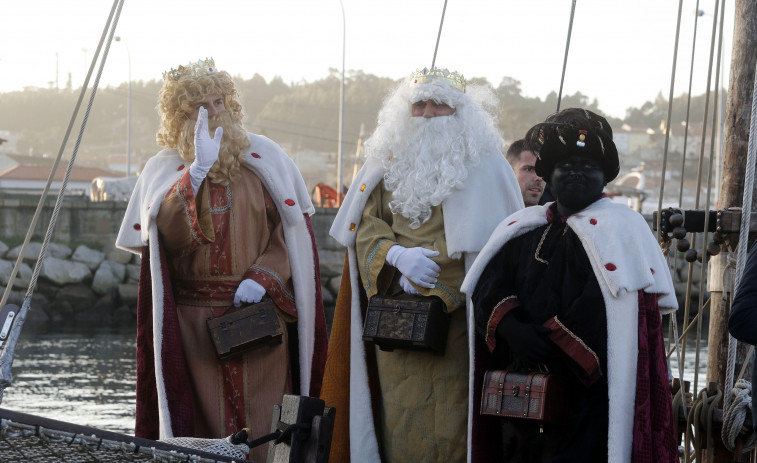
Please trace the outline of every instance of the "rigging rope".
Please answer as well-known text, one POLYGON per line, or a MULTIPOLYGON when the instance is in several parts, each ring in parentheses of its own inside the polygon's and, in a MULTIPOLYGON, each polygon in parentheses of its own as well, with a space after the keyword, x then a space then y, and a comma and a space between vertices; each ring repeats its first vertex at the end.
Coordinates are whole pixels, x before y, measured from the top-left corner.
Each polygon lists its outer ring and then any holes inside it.
POLYGON ((114 0, 114 4, 112 8, 104 29, 99 43, 81 89, 79 96, 57 155, 52 166, 51 171, 41 196, 26 237, 22 245, 19 255, 12 271, 7 285, 0 301, 0 308, 5 306, 22 261, 25 255, 25 252, 40 216, 45 200, 48 196, 49 190, 66 146, 85 94, 88 88, 89 82, 101 47, 116 7, 117 0, 114 0))
MULTIPOLYGON (((12 326, 8 340, 0 352, 0 404, 2 399, 5 388, 11 384, 12 378, 11 369, 15 347, 30 305, 31 299, 45 256, 47 247, 54 228, 67 185, 78 151, 88 119, 111 44, 120 15, 124 0, 115 0, 105 25, 82 90, 57 157, 54 163, 49 177, 23 245, 11 277, 15 276, 39 217, 59 162, 61 158, 90 78, 104 43, 105 47, 97 74, 90 95, 87 107, 81 123, 77 139, 61 185, 58 194, 54 208, 30 282, 22 305, 18 315, 12 326), (106 33, 109 38, 105 41, 106 33)), ((0 308, 4 305, 13 283, 13 278, 8 282, 0 308)))
MULTIPOLYGON (((748 237, 753 199, 753 193, 757 152, 757 73, 756 75, 753 88, 753 95, 751 111, 750 130, 748 147, 747 160, 745 171, 745 180, 740 228, 740 237, 737 249, 737 267, 734 282, 734 291, 737 291, 743 275, 743 270, 746 260, 748 241, 741 237, 748 237)), ((757 72, 757 66, 754 71, 757 72)))
MULTIPOLYGON (((665 176, 668 152, 669 122, 666 128, 666 135, 662 163, 662 170, 660 178, 660 188, 657 212, 657 221, 656 225, 657 235, 657 241, 660 242, 661 234, 661 223, 662 199, 664 194, 665 176)), ((673 62, 671 74, 670 93, 668 112, 668 121, 672 110, 672 97, 674 89, 678 48, 683 0, 679 0, 679 4, 674 45, 673 62)), ((675 319, 675 315, 671 315, 670 317, 673 334, 676 344, 676 351, 679 375, 679 380, 682 391, 684 388, 684 369, 683 360, 681 356, 681 345, 679 345, 679 339, 677 325, 675 319)), ((686 415, 686 399, 681 402, 685 417, 686 415)), ((684 332, 683 339, 685 341, 686 337, 684 332)), ((684 341, 683 348, 685 353, 685 343, 684 341)), ((689 277, 689 286, 691 281, 689 277)))
MULTIPOLYGON (((734 288, 733 295, 737 291, 742 279, 747 253, 748 240, 751 217, 755 171, 757 154, 757 73, 753 86, 749 141, 745 174, 745 179, 739 240, 737 248, 737 263, 734 280, 734 288)), ((743 396, 751 393, 751 384, 747 392, 744 385, 746 381, 741 378, 753 349, 751 348, 740 373, 736 387, 732 387, 736 358, 736 350, 738 341, 729 334, 728 339, 728 352, 726 372, 726 390, 733 390, 729 396, 734 402, 724 404, 724 425, 721 435, 724 443, 729 450, 736 448, 736 437, 747 432, 743 425, 746 419, 747 413, 741 406, 744 401, 743 396), (725 427, 727 421, 729 426, 725 427)), ((747 451, 757 447, 755 430, 751 430, 747 438, 742 451, 747 451)), ((751 410, 751 399, 748 404, 751 410)))
MULTIPOLYGON (((694 272, 694 263, 690 262, 689 267, 686 294, 686 307, 684 317, 684 333, 679 340, 676 321, 671 316, 671 324, 678 353, 678 367, 681 384, 681 389, 675 399, 676 407, 682 407, 687 419, 687 426, 685 434, 685 461, 690 461, 689 447, 693 435, 697 462, 701 460, 702 429, 706 430, 707 449, 714 445, 712 415, 722 394, 709 398, 704 390, 693 405, 690 413, 686 414, 686 396, 684 392, 683 375, 687 333, 692 325, 688 324, 692 277, 694 272), (678 346, 679 341, 683 343, 683 350, 678 346)), ((721 62, 725 0, 715 3, 706 90, 704 114, 697 175, 695 208, 699 209, 702 189, 704 156, 707 137, 707 125, 709 118, 709 104, 711 93, 718 99, 720 81, 719 64, 715 76, 715 91, 711 90, 715 42, 718 38, 717 63, 721 62)), ((659 196, 657 223, 658 241, 661 233, 660 220, 665 184, 665 172, 670 137, 676 61, 681 14, 682 1, 679 5, 679 13, 676 36, 676 40, 665 136, 664 157, 659 196)), ((712 194, 712 184, 715 143, 715 129, 717 114, 713 110, 712 119, 713 130, 710 136, 710 157, 707 167, 705 211, 709 211, 712 194)), ((692 323, 697 322, 696 354, 694 380, 694 391, 696 391, 699 373, 699 362, 701 331, 701 312, 708 303, 703 303, 704 295, 704 285, 699 290, 698 315, 692 323)), ((729 435, 732 441, 736 441, 734 436, 742 432, 743 416, 746 412, 734 412, 729 417, 728 427, 723 427, 722 434, 724 442, 729 435), (734 423, 738 424, 738 428, 734 428, 734 423)), ((710 215, 706 213, 704 219, 702 253, 699 281, 703 283, 706 277, 709 222, 710 215)), ((681 170, 681 186, 679 192, 679 207, 683 207, 683 186, 685 167, 685 155, 690 114, 691 92, 689 91, 686 112, 686 131, 684 137, 684 155, 681 170)), ((689 82, 690 88, 693 72, 694 50, 696 42, 696 19, 689 82)), ((736 397, 742 397, 744 393, 725 395, 726 404, 736 397)), ((697 234, 693 234, 691 248, 696 249, 697 234)), ((727 371, 732 377, 733 369, 729 364, 727 371)), ((731 383, 726 382, 725 390, 729 392, 731 383)), ((750 173, 754 174, 753 166, 750 173)), ((753 117, 753 124, 757 118, 753 117)))
MULTIPOLYGON (((719 96, 720 74, 720 63, 722 55, 723 25, 725 14, 725 0, 720 0, 718 9, 718 3, 716 2, 713 21, 713 30, 710 60, 710 73, 712 70, 712 48, 714 45, 715 33, 718 32, 718 44, 717 57, 715 61, 716 67, 713 101, 717 101, 719 96), (720 23, 718 28, 717 22, 719 18, 720 23)), ((712 194, 712 182, 713 166, 715 155, 714 151, 716 144, 715 142, 716 132, 717 111, 712 110, 712 127, 710 135, 710 148, 708 168, 707 187, 707 191, 705 199, 705 211, 709 211, 712 194)), ((705 214, 702 250, 702 264, 700 268, 700 282, 706 281, 706 271, 708 263, 707 254, 709 231, 709 223, 710 213, 705 214)), ((698 306, 700 311, 702 310, 702 303, 704 295, 704 287, 700 285, 699 298, 699 302, 698 306)), ((699 345, 701 336, 697 336, 697 360, 699 357, 700 352, 699 345)), ((725 402, 729 400, 730 395, 726 393, 725 402)), ((707 98, 709 98, 709 77, 708 82, 707 98)), ((726 386, 724 390, 729 391, 731 386, 726 386)), ((699 369, 698 362, 695 368, 699 369)), ((704 146, 702 146, 702 153, 704 150, 704 146)), ((705 119, 707 114, 705 109, 705 119)), ((702 139, 704 142, 704 135, 702 139)))
POLYGON ((444 18, 446 12, 447 0, 445 0, 443 8, 442 15, 438 32, 437 39, 435 47, 431 66, 432 71, 435 67, 435 63, 439 44, 440 40, 444 18))
MULTIPOLYGON (((692 48, 687 101, 687 106, 685 120, 685 126, 681 168, 678 207, 683 209, 683 196, 685 173, 685 165, 689 130, 690 116, 691 91, 692 87, 696 47, 697 27, 699 14, 695 14, 693 31, 692 48)), ((686 296, 684 311, 684 323, 688 323, 690 312, 690 297, 686 296)), ((684 336, 683 350, 680 354, 680 361, 685 363, 686 349, 686 336, 684 336)), ((678 268, 677 262, 679 258, 678 253, 674 253, 673 258, 673 268, 678 268)), ((687 282, 687 296, 689 295, 690 279, 687 282)), ((699 12, 699 0, 696 1, 696 11, 699 12)), ((678 272, 674 272, 674 279, 679 277, 678 272)), ((671 326, 674 320, 671 316, 671 326)))
POLYGON ((657 222, 656 226, 658 243, 660 241, 661 233, 661 229, 660 225, 662 205, 664 190, 667 159, 671 112, 672 112, 672 103, 674 90, 679 38, 683 0, 679 0, 679 4, 674 45, 673 61, 671 75, 668 111, 668 122, 666 128, 666 134, 664 147, 663 151, 662 170, 660 177, 660 188, 659 192, 657 222))
POLYGON ((693 36, 692 49, 687 99, 687 103, 685 121, 685 128, 682 152, 681 173, 681 182, 679 192, 679 200, 678 202, 679 208, 683 208, 683 193, 685 166, 689 128, 690 115, 691 99, 693 76, 695 57, 698 19, 699 15, 699 0, 696 1, 696 12, 693 29, 693 36))
MULTIPOLYGON (((704 152, 706 144, 707 126, 709 111, 710 92, 712 81, 712 71, 715 49, 719 3, 716 2, 713 17, 712 37, 710 47, 708 71, 705 96, 705 103, 702 126, 702 136, 699 155, 696 185, 695 210, 700 208, 704 152)), ((667 162, 668 137, 670 129, 670 106, 673 96, 673 83, 671 80, 671 91, 669 99, 669 115, 664 153, 663 170, 662 169, 658 211, 660 212, 664 193, 665 169, 667 162)), ((686 304, 685 317, 688 318, 688 309, 691 297, 691 288, 694 269, 694 262, 689 263, 686 297, 686 304)), ((698 364, 699 342, 702 327, 698 326, 697 349, 697 363, 695 364, 694 391, 698 388, 699 365, 698 364)), ((700 286, 698 306, 698 311, 702 312, 703 304, 702 297, 704 288, 700 286)), ((686 343, 683 344, 684 354, 678 356, 679 366, 679 371, 683 371, 682 363, 685 356, 686 343)), ((693 232, 691 242, 691 249, 696 249, 697 234, 693 232)), ((703 271, 706 264, 705 247, 703 247, 702 266, 703 271)), ((710 160, 708 176, 708 183, 710 183, 712 159, 710 160)), ((705 230, 709 223, 709 214, 705 214, 705 230)), ((658 235, 661 229, 660 224, 661 214, 658 212, 658 235)), ((707 203, 709 204, 710 191, 708 187, 707 203)), ((680 23, 680 3, 679 5, 679 25, 680 23)), ((704 278, 700 278, 700 282, 704 282, 704 278)), ((707 235, 705 231, 705 244, 707 235)))
POLYGON ((576 0, 572 0, 571 14, 570 16, 568 32, 566 43, 563 66, 559 91, 558 96, 557 107, 556 111, 559 112, 560 110, 564 79, 565 78, 568 56, 569 48, 573 25, 574 16, 576 5, 576 0))

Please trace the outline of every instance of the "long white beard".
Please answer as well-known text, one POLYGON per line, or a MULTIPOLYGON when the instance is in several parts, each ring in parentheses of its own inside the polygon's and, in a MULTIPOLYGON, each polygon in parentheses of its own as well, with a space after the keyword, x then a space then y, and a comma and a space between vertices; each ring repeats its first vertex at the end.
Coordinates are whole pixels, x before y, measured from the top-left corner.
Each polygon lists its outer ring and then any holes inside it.
POLYGON ((393 213, 400 214, 411 221, 410 227, 415 229, 430 219, 432 207, 440 205, 455 189, 460 189, 468 176, 468 166, 475 165, 478 161, 478 154, 469 155, 465 136, 464 125, 454 116, 444 116, 427 119, 420 117, 411 118, 403 128, 404 134, 397 134, 395 140, 402 141, 393 146, 378 150, 385 167, 384 182, 386 189, 393 192, 393 199, 390 203, 390 208, 393 213), (385 155, 391 152, 391 157, 385 155))

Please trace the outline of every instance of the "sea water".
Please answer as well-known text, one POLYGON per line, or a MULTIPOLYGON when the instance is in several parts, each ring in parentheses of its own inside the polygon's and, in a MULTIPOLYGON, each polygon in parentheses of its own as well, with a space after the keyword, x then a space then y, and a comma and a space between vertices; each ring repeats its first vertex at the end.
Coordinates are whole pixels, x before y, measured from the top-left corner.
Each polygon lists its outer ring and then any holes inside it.
MULTIPOLYGON (((43 328, 24 329, 17 345, 12 371, 13 377, 12 385, 6 389, 0 407, 16 411, 133 436, 135 417, 136 347, 136 330, 133 326, 118 330, 90 327, 62 330, 57 327, 48 326, 43 328)), ((693 384, 695 355, 695 335, 693 331, 687 342, 687 351, 684 363, 684 378, 693 384)), ((706 346, 707 334, 705 328, 700 345, 700 374, 698 384, 699 389, 705 387, 707 353, 706 346)), ((679 377, 675 353, 671 358, 672 373, 674 377, 679 377)))
POLYGON ((135 418, 136 340, 136 331, 133 327, 121 330, 104 330, 92 327, 64 331, 51 327, 29 331, 23 330, 16 348, 12 370, 12 383, 5 391, 0 407, 11 410, 119 433, 133 435, 135 418))

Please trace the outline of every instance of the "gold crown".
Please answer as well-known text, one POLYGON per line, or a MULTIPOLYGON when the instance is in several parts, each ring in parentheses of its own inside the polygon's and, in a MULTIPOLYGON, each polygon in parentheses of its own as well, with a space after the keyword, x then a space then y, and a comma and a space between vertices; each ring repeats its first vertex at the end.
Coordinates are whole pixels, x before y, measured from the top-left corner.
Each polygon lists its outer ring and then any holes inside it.
POLYGON ((441 81, 454 88, 464 93, 466 88, 466 81, 462 74, 455 71, 450 72, 447 68, 443 69, 434 68, 430 70, 425 67, 423 69, 417 70, 413 74, 411 80, 411 84, 421 84, 430 83, 436 81, 441 81))
POLYGON ((207 58, 204 60, 199 60, 196 62, 191 62, 185 66, 180 65, 177 69, 172 69, 163 74, 164 79, 170 78, 177 81, 182 77, 189 75, 195 77, 208 74, 217 71, 213 58, 207 58))

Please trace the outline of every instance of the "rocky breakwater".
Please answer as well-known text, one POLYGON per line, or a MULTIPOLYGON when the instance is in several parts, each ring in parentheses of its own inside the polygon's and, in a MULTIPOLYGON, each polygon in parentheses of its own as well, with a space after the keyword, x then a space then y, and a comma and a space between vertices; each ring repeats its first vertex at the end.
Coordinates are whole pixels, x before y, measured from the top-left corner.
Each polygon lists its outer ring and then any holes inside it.
MULTIPOLYGON (((32 299, 27 321, 39 321, 59 323, 98 323, 104 325, 119 324, 136 321, 136 303, 140 261, 139 256, 114 248, 112 239, 104 239, 103 244, 70 246, 54 243, 49 244, 32 299)), ((318 251, 322 287, 321 288, 328 326, 330 327, 346 254, 346 249, 328 234, 336 212, 336 208, 317 208, 317 213, 311 217, 318 251)), ((41 243, 31 242, 26 250, 22 265, 13 286, 9 302, 20 306, 27 291, 34 267, 41 249, 41 243)), ((0 240, 0 288, 4 289, 20 252, 21 245, 11 249, 0 240)))
MULTIPOLYGON (((73 249, 63 244, 49 243, 33 293, 27 318, 28 323, 45 322, 63 325, 89 323, 101 325, 118 325, 136 322, 137 286, 140 266, 139 257, 128 252, 113 248, 103 251, 80 245, 73 249)), ((28 289, 32 275, 42 247, 41 243, 32 242, 28 245, 7 302, 21 306, 28 289)), ((21 251, 21 246, 10 248, 0 241, 0 286, 4 291, 8 284, 11 273, 21 251)))

